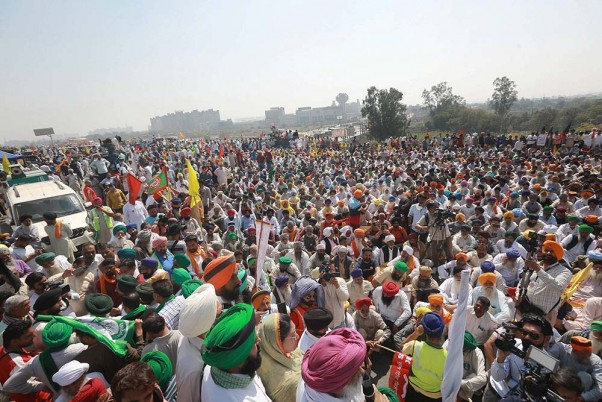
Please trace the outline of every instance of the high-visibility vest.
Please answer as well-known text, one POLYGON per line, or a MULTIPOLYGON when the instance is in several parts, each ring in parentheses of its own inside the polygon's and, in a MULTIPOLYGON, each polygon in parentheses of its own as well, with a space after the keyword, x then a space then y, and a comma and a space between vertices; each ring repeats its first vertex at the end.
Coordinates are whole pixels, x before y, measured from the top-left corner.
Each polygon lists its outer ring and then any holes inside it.
POLYGON ((415 341, 412 356, 412 370, 409 382, 422 390, 432 393, 436 393, 441 391, 441 386, 443 379, 444 368, 447 355, 447 350, 443 348, 436 348, 429 345, 425 342, 415 341))
MULTIPOLYGON (((95 232, 98 232, 100 229, 100 216, 97 210, 94 208, 91 212, 92 216, 92 226, 95 232)), ((110 229, 113 227, 113 218, 108 215, 105 212, 104 217, 106 226, 110 229)))

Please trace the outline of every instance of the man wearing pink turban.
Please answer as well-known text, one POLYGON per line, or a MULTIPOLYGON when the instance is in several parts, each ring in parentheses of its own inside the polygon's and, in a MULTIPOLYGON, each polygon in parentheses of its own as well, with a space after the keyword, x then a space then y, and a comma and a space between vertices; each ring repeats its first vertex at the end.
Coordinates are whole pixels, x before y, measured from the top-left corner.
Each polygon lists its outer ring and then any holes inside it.
POLYGON ((168 240, 165 236, 160 236, 152 241, 152 246, 154 253, 150 256, 155 259, 159 262, 159 268, 164 270, 171 274, 172 269, 173 271, 174 259, 174 255, 168 250, 167 245, 168 240))
MULTIPOLYGON (((302 363, 302 377, 298 387, 296 400, 301 402, 342 401, 365 401, 362 385, 367 349, 364 339, 355 329, 341 328, 334 330, 317 340, 305 353, 302 363)), ((388 398, 379 392, 373 385, 371 391, 375 396, 375 401, 387 402, 388 398)))

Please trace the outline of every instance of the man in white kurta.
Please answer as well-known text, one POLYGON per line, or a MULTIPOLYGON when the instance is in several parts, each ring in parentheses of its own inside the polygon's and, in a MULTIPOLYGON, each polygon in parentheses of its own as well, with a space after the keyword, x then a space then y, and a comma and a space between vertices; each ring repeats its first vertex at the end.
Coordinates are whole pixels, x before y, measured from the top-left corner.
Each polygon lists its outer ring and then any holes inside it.
POLYGON ((68 223, 58 220, 56 214, 52 213, 43 214, 47 225, 44 228, 50 242, 49 250, 53 252, 57 255, 61 255, 66 256, 69 261, 73 263, 74 257, 74 252, 77 250, 70 238, 73 234, 73 231, 68 223))

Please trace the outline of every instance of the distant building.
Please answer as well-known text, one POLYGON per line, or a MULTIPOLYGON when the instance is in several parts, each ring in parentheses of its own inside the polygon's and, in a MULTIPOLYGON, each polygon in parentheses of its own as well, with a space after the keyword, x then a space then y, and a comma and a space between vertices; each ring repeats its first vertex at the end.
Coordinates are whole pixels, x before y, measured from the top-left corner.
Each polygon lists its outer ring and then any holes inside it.
POLYGON ((117 133, 132 133, 133 131, 132 127, 128 126, 123 127, 105 128, 104 128, 92 130, 88 132, 88 135, 92 136, 97 135, 103 135, 117 133))
POLYGON ((283 124, 285 117, 285 111, 284 107, 273 107, 265 111, 265 122, 270 125, 280 126, 283 124))
POLYGON ((319 108, 304 107, 298 108, 296 112, 297 122, 300 125, 311 125, 327 123, 337 123, 341 115, 341 107, 334 105, 336 106, 317 107, 319 108))
POLYGON ((157 116, 150 119, 151 122, 150 131, 163 134, 172 133, 176 133, 180 131, 189 132, 197 132, 201 130, 210 130, 219 128, 221 121, 219 110, 210 109, 203 111, 194 110, 190 112, 177 111, 163 116, 157 116))

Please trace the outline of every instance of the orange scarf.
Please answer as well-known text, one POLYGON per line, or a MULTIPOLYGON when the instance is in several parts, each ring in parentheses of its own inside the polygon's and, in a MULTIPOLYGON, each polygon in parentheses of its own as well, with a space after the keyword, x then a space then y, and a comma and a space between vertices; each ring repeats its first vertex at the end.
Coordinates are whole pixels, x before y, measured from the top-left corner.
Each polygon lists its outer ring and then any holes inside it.
POLYGON ((57 219, 55 222, 54 229, 54 234, 57 239, 61 238, 62 236, 62 221, 57 219))
POLYGON ((407 263, 408 269, 408 273, 413 272, 411 271, 415 268, 414 257, 413 255, 410 255, 407 263))
MULTIPOLYGON (((107 290, 106 288, 107 284, 114 284, 116 283, 116 279, 117 278, 113 279, 108 278, 105 274, 101 274, 100 279, 99 277, 100 291, 103 294, 107 294, 107 290)), ((116 277, 120 274, 120 270, 116 269, 116 277)))
POLYGON ((201 275, 200 268, 198 262, 197 262, 195 257, 201 256, 204 260, 207 257, 206 252, 200 247, 198 247, 197 251, 193 253, 186 249, 186 254, 189 258, 191 262, 191 264, 198 278, 199 277, 200 279, 201 275))

